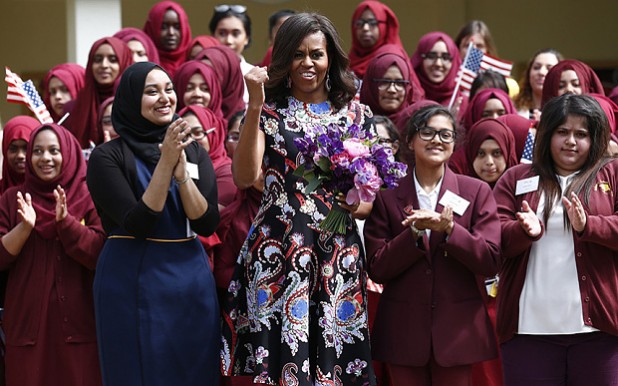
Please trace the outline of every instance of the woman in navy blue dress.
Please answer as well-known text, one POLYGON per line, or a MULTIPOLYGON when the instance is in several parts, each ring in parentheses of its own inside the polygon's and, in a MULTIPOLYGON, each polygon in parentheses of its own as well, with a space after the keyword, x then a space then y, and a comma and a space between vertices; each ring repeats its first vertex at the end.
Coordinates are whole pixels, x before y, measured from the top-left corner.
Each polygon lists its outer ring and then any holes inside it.
POLYGON ((120 137, 96 148, 89 160, 87 182, 108 237, 97 266, 94 289, 97 332, 104 385, 183 385, 217 385, 219 376, 218 355, 220 339, 219 312, 214 281, 205 252, 195 234, 211 235, 219 223, 215 175, 208 155, 203 148, 191 140, 187 123, 175 116, 176 97, 170 77, 161 67, 149 62, 133 64, 124 74, 117 91, 112 116, 113 124, 120 137))

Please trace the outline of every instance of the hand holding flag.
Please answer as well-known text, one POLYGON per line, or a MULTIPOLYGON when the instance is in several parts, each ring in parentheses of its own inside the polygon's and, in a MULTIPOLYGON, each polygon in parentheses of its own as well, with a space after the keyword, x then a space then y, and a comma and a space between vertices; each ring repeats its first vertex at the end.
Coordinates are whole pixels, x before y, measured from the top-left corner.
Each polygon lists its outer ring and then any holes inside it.
POLYGON ((8 102, 24 104, 33 112, 38 120, 42 123, 53 123, 51 116, 34 85, 31 79, 25 82, 16 74, 11 71, 8 67, 5 67, 6 73, 5 80, 8 84, 7 97, 8 102))

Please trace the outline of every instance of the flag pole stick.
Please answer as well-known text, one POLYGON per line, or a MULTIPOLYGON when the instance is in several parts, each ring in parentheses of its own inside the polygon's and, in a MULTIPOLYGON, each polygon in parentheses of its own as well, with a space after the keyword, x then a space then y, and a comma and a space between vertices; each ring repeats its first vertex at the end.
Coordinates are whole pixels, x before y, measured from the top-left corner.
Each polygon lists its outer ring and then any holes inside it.
POLYGON ((473 43, 474 42, 470 41, 468 47, 468 51, 467 49, 466 55, 462 64, 460 67, 460 75, 458 78, 458 80, 450 101, 448 107, 449 111, 451 109, 456 98, 463 78, 463 69, 467 63, 469 58, 469 54, 470 54, 473 43))
POLYGON ((70 114, 68 111, 67 113, 65 113, 61 119, 57 122, 58 125, 62 125, 63 122, 67 119, 70 114))

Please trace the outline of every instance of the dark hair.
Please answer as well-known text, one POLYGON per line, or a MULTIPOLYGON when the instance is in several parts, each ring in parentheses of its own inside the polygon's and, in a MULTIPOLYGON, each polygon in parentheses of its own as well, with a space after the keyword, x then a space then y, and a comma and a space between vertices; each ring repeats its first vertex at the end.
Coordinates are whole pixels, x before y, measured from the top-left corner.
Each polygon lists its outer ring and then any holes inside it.
POLYGON ((472 83, 470 91, 469 100, 471 100, 476 94, 479 91, 486 88, 494 88, 503 90, 508 95, 509 90, 504 76, 494 71, 490 70, 480 71, 479 73, 472 83))
MULTIPOLYGON (((610 129, 608 119, 599 104, 594 98, 585 95, 565 94, 548 101, 542 111, 541 119, 538 125, 533 153, 533 169, 540 177, 539 189, 545 193, 545 207, 543 219, 546 225, 552 207, 557 203, 561 195, 567 195, 571 192, 584 193, 584 203, 588 205, 590 192, 599 169, 612 159, 605 155, 610 138, 610 129), (585 119, 591 142, 588 156, 580 171, 574 178, 566 192, 562 193, 559 180, 556 176, 555 164, 551 154, 551 142, 555 131, 567 120, 568 116, 577 116, 585 119)), ((565 226, 569 223, 565 213, 565 226)))
MULTIPOLYGON (((374 121, 375 125, 382 124, 385 128, 387 132, 389 139, 393 142, 397 141, 397 142, 401 142, 399 132, 392 120, 386 116, 380 115, 374 115, 374 121)), ((394 156, 396 161, 399 161, 399 150, 394 156)), ((400 143, 400 148, 403 148, 400 143)), ((377 127, 376 130, 377 133, 377 127)))
POLYGON ((251 43, 251 20, 246 11, 242 13, 235 12, 231 9, 228 9, 224 12, 214 12, 209 24, 209 30, 213 36, 220 21, 226 18, 235 17, 239 19, 242 23, 246 34, 248 38, 248 42, 245 48, 249 47, 251 43))
POLYGON ((471 36, 475 34, 479 34, 483 37, 486 47, 487 53, 492 56, 497 56, 497 49, 494 43, 493 38, 489 29, 487 25, 483 21, 479 20, 470 21, 462 27, 455 39, 455 43, 458 48, 459 49, 462 42, 465 37, 471 36))
POLYGON ((296 11, 288 9, 283 9, 277 11, 270 16, 268 20, 269 26, 269 31, 268 29, 269 37, 271 40, 275 37, 272 34, 274 28, 281 18, 287 17, 296 14, 296 11))
POLYGON ((346 53, 342 48, 340 38, 332 22, 326 17, 316 13, 300 13, 291 16, 283 23, 279 31, 287 39, 275 39, 272 56, 272 61, 268 69, 269 80, 265 86, 266 101, 283 103, 290 94, 290 89, 286 87, 287 80, 295 53, 304 38, 311 34, 321 32, 325 35, 329 62, 328 75, 330 79, 331 89, 328 93, 329 100, 335 108, 339 109, 347 105, 353 98, 356 92, 355 79, 348 67, 350 63, 346 53))
POLYGON ((564 59, 561 53, 552 48, 544 48, 534 53, 534 54, 529 61, 526 70, 522 75, 519 82, 520 88, 520 92, 514 99, 515 106, 519 109, 531 109, 533 106, 533 93, 530 81, 530 71, 535 60, 539 55, 549 53, 555 55, 559 62, 564 59))
POLYGON ((456 133, 456 121, 451 112, 447 107, 440 105, 430 105, 422 108, 415 112, 409 120, 406 126, 406 143, 409 143, 417 133, 418 129, 425 127, 427 123, 433 116, 440 115, 447 117, 451 122, 453 126, 453 129, 456 133))
POLYGON ((236 121, 239 121, 243 119, 245 114, 245 109, 238 111, 231 115, 228 121, 227 130, 229 131, 233 126, 236 121))

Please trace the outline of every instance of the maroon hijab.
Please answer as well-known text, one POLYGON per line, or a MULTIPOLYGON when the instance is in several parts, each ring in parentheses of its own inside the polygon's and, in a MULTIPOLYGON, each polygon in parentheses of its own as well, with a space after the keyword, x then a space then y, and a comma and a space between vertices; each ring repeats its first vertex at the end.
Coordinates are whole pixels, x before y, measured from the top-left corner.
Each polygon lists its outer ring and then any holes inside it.
POLYGON ((159 64, 160 61, 158 51, 152 39, 143 31, 139 29, 131 27, 126 27, 117 32, 113 36, 120 39, 128 44, 130 41, 135 40, 140 42, 144 47, 149 61, 154 63, 159 64))
POLYGON ((469 103, 463 119, 465 129, 471 128, 473 124, 482 119, 482 115, 486 102, 490 99, 497 99, 501 101, 507 114, 517 113, 517 111, 512 101, 509 97, 507 93, 500 89, 488 88, 480 91, 475 95, 469 103))
POLYGON ((406 127, 408 122, 413 115, 419 110, 427 106, 438 105, 440 104, 430 99, 425 99, 414 103, 408 106, 398 114, 397 118, 394 122, 399 131, 401 137, 403 141, 407 142, 406 136, 407 138, 406 127))
POLYGON ((190 112, 192 112, 198 119, 205 131, 212 128, 215 128, 215 130, 207 134, 210 146, 209 154, 215 171, 223 165, 232 163, 232 161, 227 155, 225 147, 225 139, 227 132, 226 124, 223 119, 218 117, 211 111, 207 108, 204 108, 200 106, 187 106, 178 112, 181 117, 190 112))
POLYGON ((125 69, 133 63, 131 51, 124 42, 117 38, 111 37, 106 37, 96 41, 91 48, 85 74, 85 87, 80 91, 71 111, 71 114, 64 125, 73 133, 78 140, 83 149, 90 147, 90 141, 97 145, 103 142, 103 134, 98 130, 97 123, 99 105, 104 100, 112 96, 116 86, 119 82, 125 69), (120 71, 118 76, 113 85, 107 85, 103 86, 98 84, 95 79, 92 71, 95 52, 102 44, 110 44, 118 59, 120 71))
POLYGON ((245 104, 243 100, 244 90, 244 81, 240 65, 240 60, 237 54, 230 48, 226 46, 219 45, 219 46, 210 47, 203 50, 196 58, 196 60, 209 59, 220 81, 220 85, 226 85, 222 89, 222 109, 225 119, 229 120, 231 116, 237 112, 245 109, 245 104))
POLYGON ((387 116, 394 121, 398 121, 398 115, 408 107, 410 103, 407 95, 412 91, 413 86, 410 77, 410 66, 407 58, 400 56, 398 52, 394 51, 385 51, 377 55, 370 62, 367 68, 362 84, 360 92, 360 102, 368 105, 374 114, 387 116), (378 88, 379 84, 373 79, 383 79, 387 69, 394 65, 399 68, 404 80, 410 81, 405 88, 405 94, 403 102, 397 111, 393 112, 387 112, 380 106, 379 97, 380 92, 378 88))
POLYGON ((618 105, 618 86, 613 88, 609 95, 609 97, 612 101, 618 105))
POLYGON ((618 106, 611 99, 606 96, 601 94, 592 93, 588 94, 595 99, 599 103, 601 107, 608 119, 611 131, 611 133, 616 133, 617 128, 618 116, 618 106))
POLYGON ((480 179, 473 167, 473 163, 477 155, 479 149, 484 141, 488 139, 492 139, 496 141, 501 150, 506 162, 506 169, 516 165, 519 163, 516 153, 515 146, 515 139, 510 129, 503 123, 496 119, 490 118, 486 118, 475 123, 467 132, 467 143, 464 148, 466 153, 467 167, 467 175, 480 179))
POLYGON ((24 183, 24 174, 18 173, 8 164, 7 154, 10 144, 16 140, 22 140, 29 142, 31 133, 40 125, 40 122, 36 119, 29 116, 16 116, 6 122, 3 130, 2 147, 2 154, 4 155, 2 163, 2 179, 0 182, 0 193, 2 193, 9 188, 24 183))
POLYGON ((54 190, 59 184, 66 192, 68 213, 79 220, 83 218, 91 204, 91 197, 86 185, 86 165, 79 142, 75 138, 69 131, 55 124, 45 124, 37 128, 31 135, 27 152, 27 166, 24 185, 24 191, 31 194, 33 205, 37 215, 35 229, 43 238, 50 239, 56 237, 56 201, 54 197, 54 190), (34 140, 37 134, 46 129, 52 130, 58 137, 62 159, 61 173, 53 180, 46 182, 41 180, 35 173, 31 162, 34 140))
POLYGON ((223 113, 221 109, 222 103, 222 96, 220 84, 214 69, 201 61, 191 60, 180 66, 174 76, 173 82, 177 95, 177 110, 179 111, 185 107, 183 96, 186 91, 190 79, 194 74, 198 73, 202 75, 210 91, 211 98, 208 107, 217 117, 223 118, 223 113))
POLYGON ((191 41, 189 46, 186 52, 186 61, 193 60, 189 57, 192 50, 196 45, 200 46, 202 50, 206 48, 220 45, 220 43, 215 37, 208 35, 198 35, 191 41))
POLYGON ((363 78, 370 61, 375 57, 377 49, 386 44, 394 44, 403 47, 399 34, 399 23, 397 18, 393 11, 386 5, 376 0, 365 0, 358 5, 353 14, 351 23, 352 33, 352 47, 349 54, 350 64, 350 68, 358 78, 363 78), (365 48, 361 45, 356 36, 356 28, 354 24, 356 20, 360 19, 361 15, 366 9, 370 9, 373 13, 379 23, 379 37, 374 46, 365 48))
POLYGON ((158 50, 161 65, 172 78, 176 70, 186 59, 186 52, 192 40, 190 27, 188 17, 184 9, 178 3, 171 1, 163 1, 156 4, 150 9, 147 20, 143 28, 144 32, 151 38, 158 50), (160 35, 165 13, 171 9, 177 13, 180 24, 180 29, 181 35, 178 47, 172 51, 167 51, 162 48, 160 35))
POLYGON ((72 100, 76 99, 79 92, 84 86, 85 69, 81 65, 74 63, 63 63, 52 68, 47 74, 43 81, 44 102, 47 107, 54 122, 56 122, 62 117, 57 115, 52 107, 51 98, 49 91, 49 83, 52 77, 56 77, 65 85, 71 96, 72 100))
POLYGON ((552 98, 558 96, 560 84, 560 79, 563 72, 567 70, 572 70, 577 74, 583 94, 587 94, 594 93, 604 95, 604 90, 601 81, 593 70, 586 64, 577 60, 562 60, 550 69, 545 78, 542 95, 541 106, 543 106, 552 98))
POLYGON ((417 48, 411 59, 413 67, 424 91, 427 99, 433 100, 443 105, 447 105, 450 101, 450 99, 455 88, 457 75, 461 62, 458 48, 450 37, 446 34, 442 32, 430 32, 422 37, 419 41, 417 48), (427 77, 423 68, 423 59, 421 55, 428 53, 440 39, 446 44, 448 52, 453 58, 451 69, 444 80, 440 83, 434 83, 427 77))
POLYGON ((528 119, 517 114, 513 113, 514 114, 506 114, 497 118, 497 120, 503 123, 510 129, 513 134, 515 141, 515 147, 517 159, 521 159, 524 149, 527 138, 530 128, 535 127, 535 121, 528 119))

